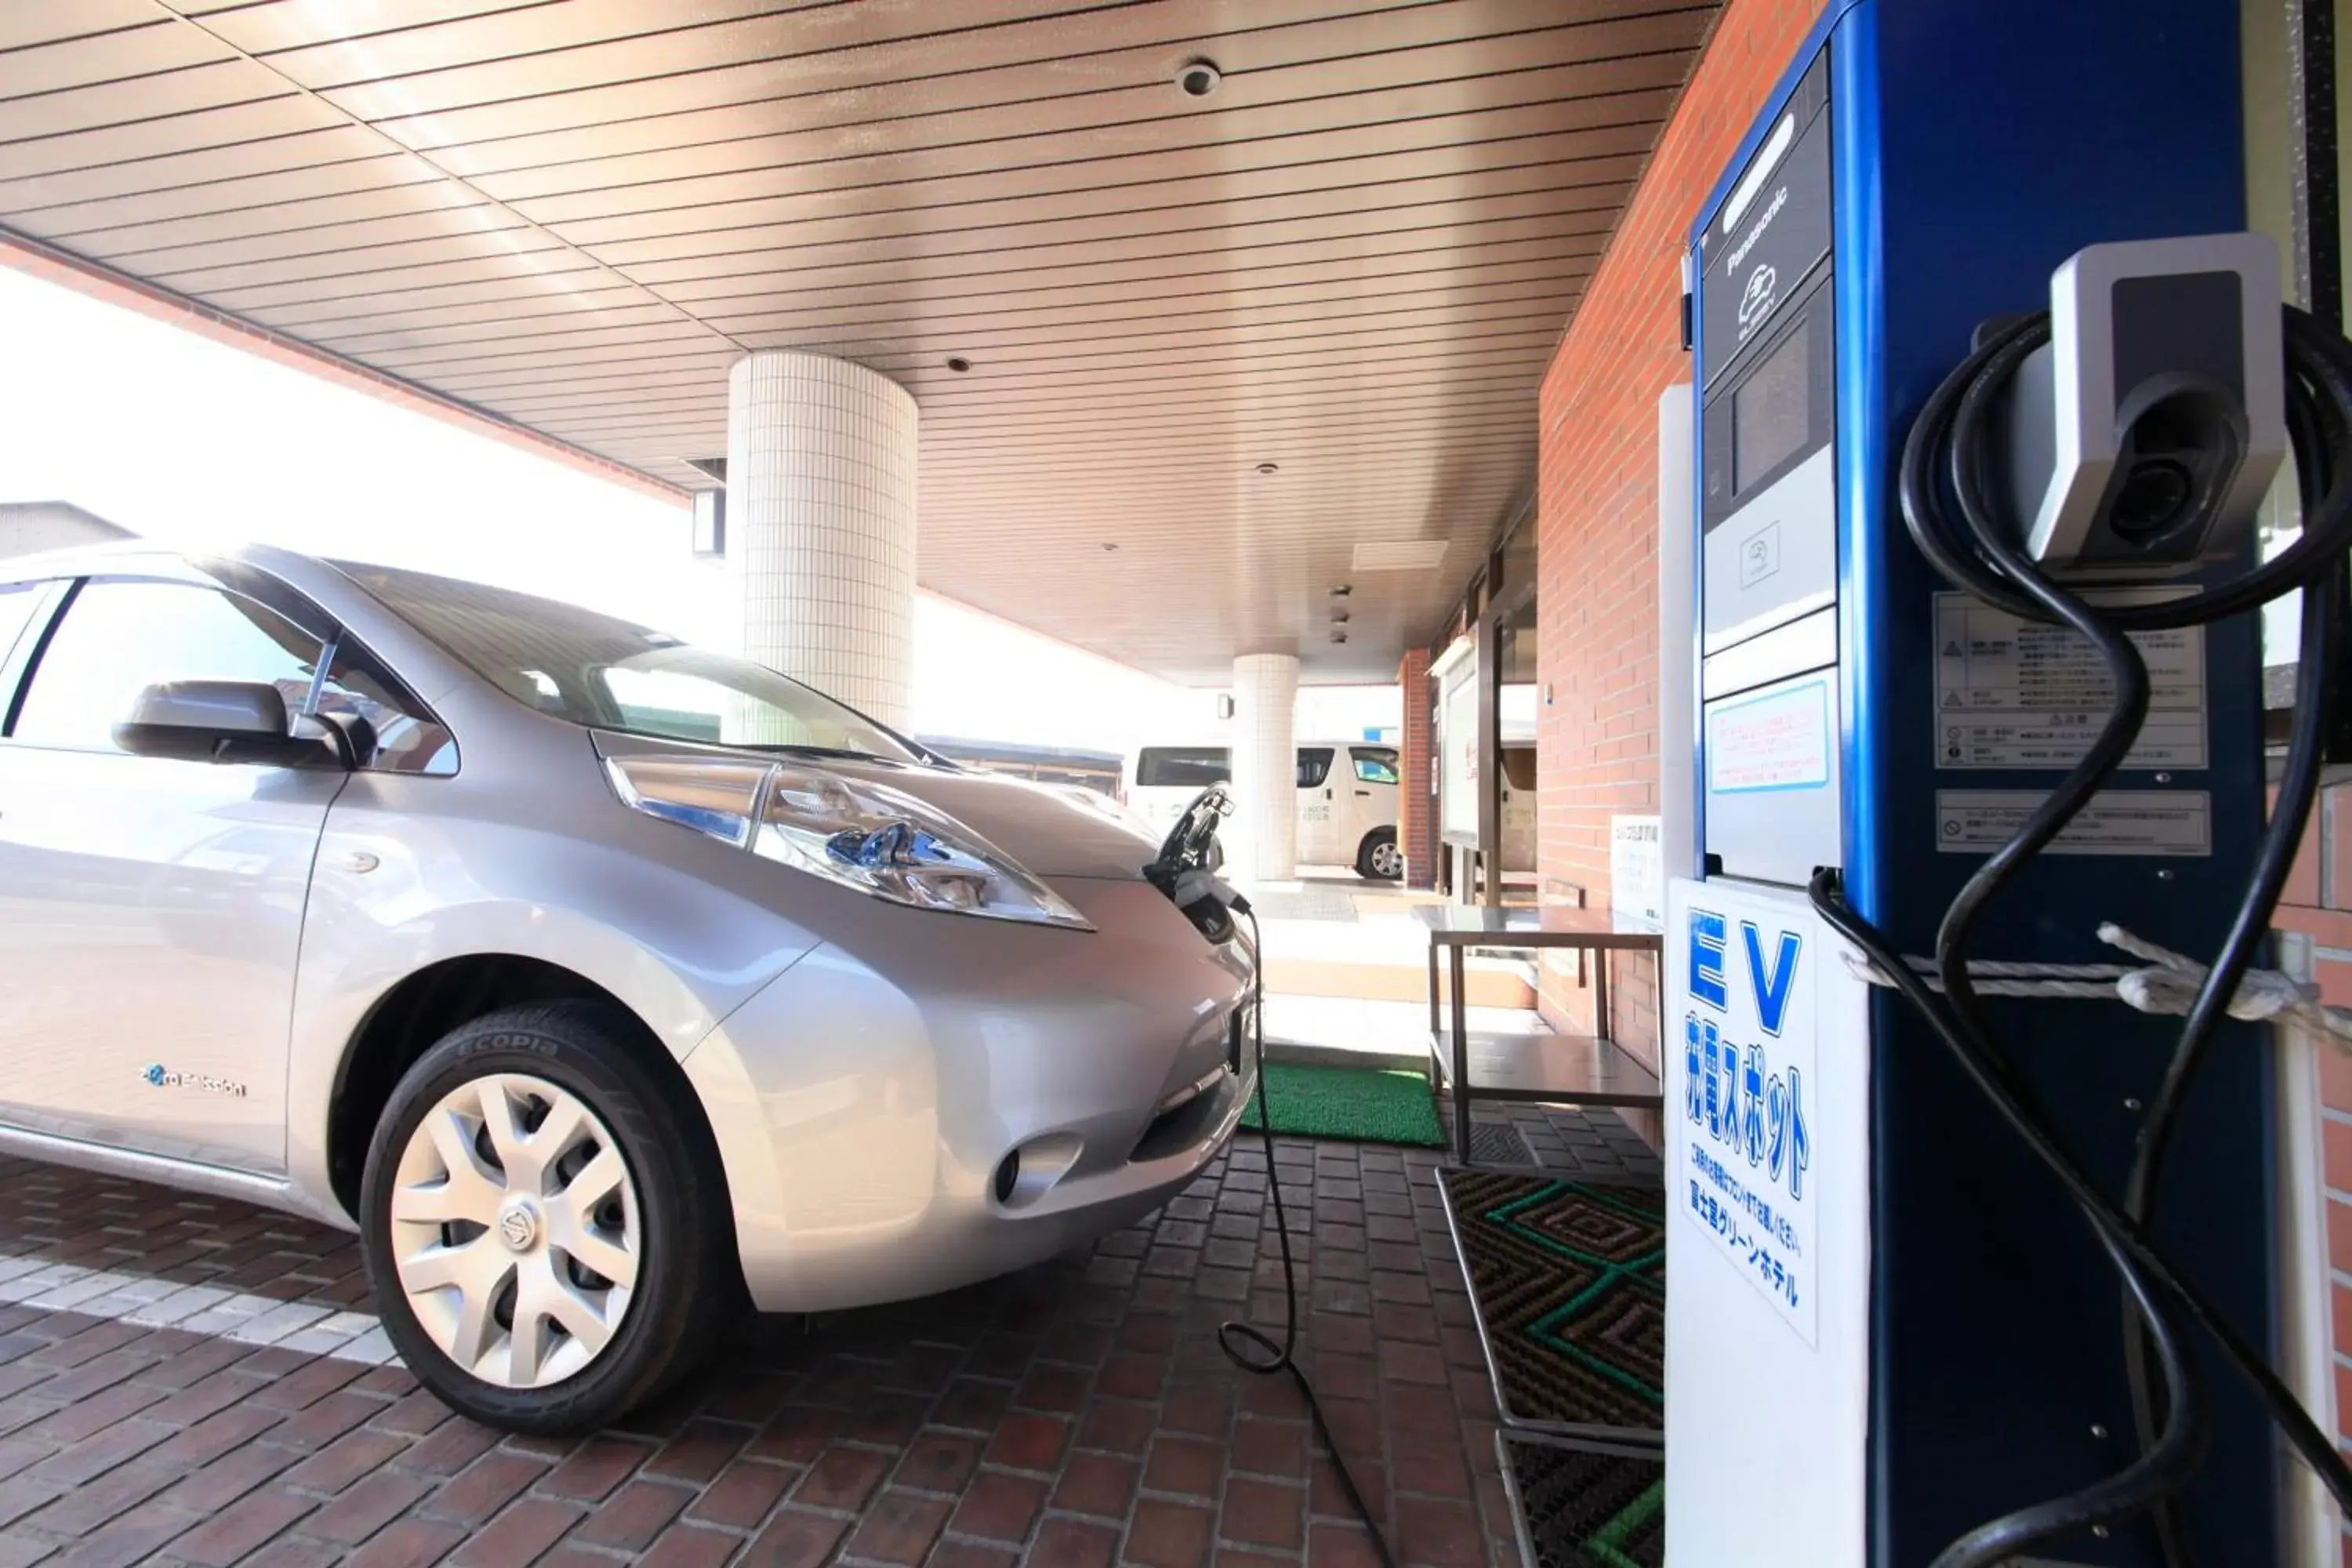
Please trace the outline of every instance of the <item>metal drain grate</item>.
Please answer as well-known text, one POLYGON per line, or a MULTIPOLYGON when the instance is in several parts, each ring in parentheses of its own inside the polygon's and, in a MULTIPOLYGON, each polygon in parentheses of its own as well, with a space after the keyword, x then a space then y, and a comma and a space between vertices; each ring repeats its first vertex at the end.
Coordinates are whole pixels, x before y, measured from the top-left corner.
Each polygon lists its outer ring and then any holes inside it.
POLYGON ((1471 1128, 1470 1146, 1472 1163, 1485 1165, 1523 1166, 1534 1164, 1530 1149, 1517 1129, 1509 1124, 1473 1121, 1471 1128))

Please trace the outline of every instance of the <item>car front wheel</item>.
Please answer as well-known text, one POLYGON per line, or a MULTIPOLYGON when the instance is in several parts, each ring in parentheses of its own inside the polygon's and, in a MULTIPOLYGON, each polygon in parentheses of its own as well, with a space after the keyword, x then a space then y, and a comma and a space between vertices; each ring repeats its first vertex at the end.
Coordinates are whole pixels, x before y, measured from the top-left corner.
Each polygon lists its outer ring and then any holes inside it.
POLYGON ((554 1435, 589 1431, 625 1414, 686 1373, 708 1344, 727 1289, 724 1238, 712 1233, 727 1214, 701 1139, 680 1133, 682 1088, 662 1083, 623 1039, 626 1021, 593 1004, 571 1002, 506 1008, 458 1029, 429 1049, 401 1080, 375 1131, 362 1184, 362 1239, 370 1277, 388 1335, 417 1378, 459 1413, 502 1429, 554 1435))
POLYGON ((1383 827, 1368 834, 1360 847, 1356 867, 1360 876, 1370 880, 1392 881, 1402 879, 1405 870, 1404 860, 1394 829, 1383 827))

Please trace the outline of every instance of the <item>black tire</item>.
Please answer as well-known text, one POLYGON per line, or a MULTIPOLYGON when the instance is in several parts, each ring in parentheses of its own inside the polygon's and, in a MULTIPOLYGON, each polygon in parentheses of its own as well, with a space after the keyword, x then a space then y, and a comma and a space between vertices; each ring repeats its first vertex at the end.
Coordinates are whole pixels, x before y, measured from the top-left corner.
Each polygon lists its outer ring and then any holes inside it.
POLYGON ((689 1089, 657 1073, 626 1040, 634 1023, 594 1001, 566 1001, 505 1007, 461 1027, 436 1043, 403 1076, 377 1125, 364 1171, 360 1217, 365 1266, 386 1333, 414 1375, 460 1415, 503 1430, 545 1436, 572 1436, 603 1427, 658 1394, 694 1367, 722 1332, 742 1297, 723 1175, 689 1089), (390 1214, 394 1173, 412 1133, 441 1099, 472 1079, 508 1071, 532 1075, 574 1095, 611 1130, 636 1193, 642 1244, 639 1275, 614 1338, 582 1371, 543 1387, 511 1388, 478 1378, 447 1356, 414 1316, 394 1264, 390 1214))
POLYGON ((1397 830, 1391 827, 1379 827, 1367 834, 1360 846, 1355 864, 1360 878, 1374 881, 1394 881, 1402 879, 1403 869, 1400 858, 1391 869, 1381 869, 1382 850, 1393 857, 1398 839, 1397 830))

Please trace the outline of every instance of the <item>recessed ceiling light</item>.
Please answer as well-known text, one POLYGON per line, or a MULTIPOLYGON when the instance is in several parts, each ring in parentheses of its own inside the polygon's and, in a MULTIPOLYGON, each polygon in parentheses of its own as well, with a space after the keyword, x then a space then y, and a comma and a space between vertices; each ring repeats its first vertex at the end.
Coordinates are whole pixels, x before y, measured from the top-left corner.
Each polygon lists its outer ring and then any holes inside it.
POLYGON ((1345 644, 1349 639, 1348 633, 1344 630, 1334 630, 1331 634, 1330 640, 1336 644, 1345 644))
POLYGON ((1352 594, 1352 585, 1346 584, 1339 584, 1330 588, 1329 593, 1332 597, 1346 597, 1352 594))
POLYGON ((1117 542, 1103 542, 1101 547, 1105 552, 1117 552, 1120 547, 1117 542))
POLYGON ((971 368, 971 363, 969 359, 960 356, 953 356, 946 360, 945 364, 950 372, 958 374, 968 373, 971 368))
POLYGON ((1350 616, 1345 609, 1334 609, 1331 613, 1330 619, 1334 626, 1339 626, 1347 624, 1350 619, 1350 616))
POLYGON ((1178 69, 1174 79, 1175 84, 1182 94, 1192 99, 1205 99, 1216 93, 1222 81, 1222 72, 1214 62, 1204 58, 1197 58, 1188 61, 1178 69))
POLYGON ((1278 472, 1279 465, 1274 462, 1269 461, 1258 463, 1255 467, 1255 471, 1262 475, 1271 475, 1278 472))

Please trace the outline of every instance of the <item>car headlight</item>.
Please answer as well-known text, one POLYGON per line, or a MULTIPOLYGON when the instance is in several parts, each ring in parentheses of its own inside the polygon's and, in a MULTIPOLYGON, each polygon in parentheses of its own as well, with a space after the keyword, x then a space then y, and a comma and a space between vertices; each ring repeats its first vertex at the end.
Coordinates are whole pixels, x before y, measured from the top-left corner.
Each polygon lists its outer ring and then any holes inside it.
POLYGON ((685 826, 850 889, 908 907, 1091 931, 1093 927, 1073 906, 970 829, 919 800, 890 787, 801 763, 766 763, 716 758, 640 755, 607 758, 607 773, 623 803, 647 815, 685 826))

